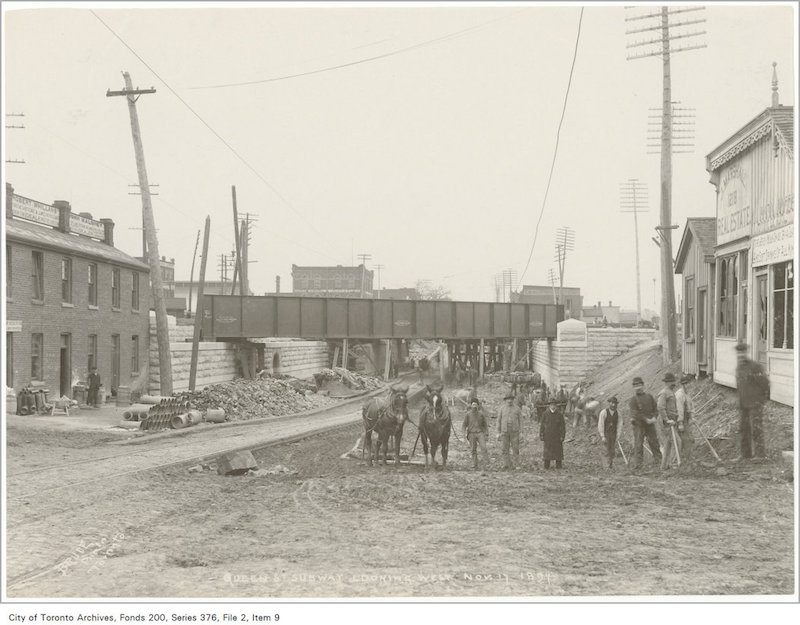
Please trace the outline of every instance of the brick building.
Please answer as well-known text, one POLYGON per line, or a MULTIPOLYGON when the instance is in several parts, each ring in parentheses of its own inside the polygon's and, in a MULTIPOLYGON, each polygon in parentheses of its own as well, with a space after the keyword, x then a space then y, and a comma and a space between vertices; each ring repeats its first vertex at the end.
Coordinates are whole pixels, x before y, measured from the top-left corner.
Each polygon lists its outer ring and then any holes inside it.
POLYGON ((583 314, 583 297, 579 288, 575 287, 564 287, 561 290, 559 287, 532 285, 523 285, 520 291, 512 294, 512 303, 548 304, 559 303, 564 305, 565 309, 565 318, 581 319, 583 314), (563 302, 558 302, 559 293, 563 293, 563 302))
POLYGON ((292 264, 293 294, 302 295, 330 297, 373 298, 373 271, 367 270, 364 264, 355 267, 349 266, 299 266, 292 264))
POLYGON ((16 195, 12 187, 6 184, 5 251, 6 277, 6 385, 17 391, 33 382, 44 384, 51 397, 66 395, 71 397, 73 384, 85 380, 91 367, 97 366, 107 393, 114 394, 120 385, 139 389, 146 381, 149 326, 148 296, 149 288, 149 270, 147 265, 115 248, 113 238, 114 223, 109 219, 94 220, 87 213, 73 214, 69 202, 57 201, 50 205, 16 195))

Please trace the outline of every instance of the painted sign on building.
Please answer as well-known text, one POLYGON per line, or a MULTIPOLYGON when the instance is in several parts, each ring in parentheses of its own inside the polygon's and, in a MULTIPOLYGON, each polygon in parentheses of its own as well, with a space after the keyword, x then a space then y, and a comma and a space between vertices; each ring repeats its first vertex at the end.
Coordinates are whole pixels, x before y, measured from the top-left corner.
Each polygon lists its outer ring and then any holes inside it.
POLYGON ((14 194, 11 199, 12 216, 45 225, 59 227, 59 211, 56 207, 49 205, 14 194))
POLYGON ((794 227, 792 223, 781 228, 753 238, 751 251, 752 257, 752 265, 755 267, 782 262, 787 260, 791 260, 794 256, 794 227))
POLYGON ((104 227, 102 223, 98 221, 84 217, 80 215, 71 214, 69 228, 72 233, 87 236, 93 238, 100 239, 104 239, 104 227))
POLYGON ((746 154, 722 169, 720 175, 720 182, 717 200, 717 245, 738 239, 751 234, 752 212, 752 194, 750 156, 746 154))

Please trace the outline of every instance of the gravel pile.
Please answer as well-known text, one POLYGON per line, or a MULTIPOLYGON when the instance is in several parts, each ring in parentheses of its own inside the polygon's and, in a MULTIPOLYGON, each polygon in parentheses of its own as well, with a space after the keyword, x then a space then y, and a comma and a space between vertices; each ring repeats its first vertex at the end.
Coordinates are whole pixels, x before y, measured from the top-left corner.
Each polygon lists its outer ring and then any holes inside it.
POLYGON ((336 403, 335 400, 309 392, 296 390, 288 379, 263 378, 256 380, 239 379, 229 382, 212 385, 190 395, 190 400, 195 408, 202 411, 210 409, 223 409, 229 420, 247 420, 263 417, 293 414, 336 403))

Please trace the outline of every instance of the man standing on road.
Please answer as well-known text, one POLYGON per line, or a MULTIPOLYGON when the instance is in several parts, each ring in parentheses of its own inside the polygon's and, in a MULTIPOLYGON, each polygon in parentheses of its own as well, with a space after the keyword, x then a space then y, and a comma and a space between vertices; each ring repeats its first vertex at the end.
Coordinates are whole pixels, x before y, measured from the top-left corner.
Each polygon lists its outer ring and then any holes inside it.
POLYGON ((766 456, 763 433, 763 405, 769 398, 769 379, 760 365, 747 357, 747 344, 741 343, 736 346, 738 362, 736 372, 737 388, 739 396, 740 416, 740 437, 741 457, 746 460, 753 457, 762 458, 766 456))
POLYGON ((563 412, 554 396, 549 400, 547 410, 543 413, 540 425, 539 437, 543 442, 543 461, 545 469, 549 469, 551 461, 555 460, 557 470, 562 468, 563 454, 563 444, 566 430, 563 412))
POLYGON ((664 442, 663 455, 661 463, 661 469, 664 470, 670 467, 672 463, 672 455, 680 455, 680 449, 676 448, 677 434, 676 430, 678 417, 678 411, 675 390, 677 382, 673 373, 667 372, 664 377, 665 387, 659 392, 657 400, 657 408, 662 428, 662 438, 664 442))
POLYGON ((612 469, 613 459, 615 455, 617 441, 621 432, 622 421, 617 410, 618 404, 618 399, 614 396, 608 400, 608 407, 602 410, 599 416, 597 428, 602 441, 605 445, 608 469, 612 469))
POLYGON ((644 391, 644 384, 641 377, 634 377, 633 382, 634 394, 629 403, 630 414, 634 437, 634 450, 633 469, 641 469, 643 459, 643 445, 646 438, 655 462, 660 463, 662 458, 655 424, 657 417, 657 407, 656 402, 652 395, 644 391))
POLYGON ((87 404, 95 408, 99 408, 99 391, 101 384, 101 378, 97 371, 97 367, 91 369, 91 371, 88 377, 88 395, 87 404))
POLYGON ((467 440, 470 442, 473 462, 473 469, 478 469, 478 459, 477 448, 480 446, 483 459, 483 466, 484 472, 488 467, 489 463, 489 459, 486 441, 488 433, 488 424, 483 410, 479 408, 478 400, 474 400, 471 404, 469 409, 465 416, 463 423, 463 431, 465 432, 467 440))
POLYGON ((680 380, 680 384, 675 393, 678 414, 677 421, 678 436, 680 440, 680 450, 682 463, 690 462, 694 444, 694 439, 691 433, 690 426, 690 421, 693 416, 694 409, 692 401, 688 394, 686 386, 693 380, 693 376, 689 374, 683 374, 680 380))
POLYGON ((498 417, 498 440, 502 440, 503 469, 507 469, 519 466, 519 448, 520 434, 522 418, 520 409, 515 403, 513 394, 509 393, 504 398, 505 404, 501 407, 498 417), (509 449, 513 455, 513 461, 509 456, 509 449))

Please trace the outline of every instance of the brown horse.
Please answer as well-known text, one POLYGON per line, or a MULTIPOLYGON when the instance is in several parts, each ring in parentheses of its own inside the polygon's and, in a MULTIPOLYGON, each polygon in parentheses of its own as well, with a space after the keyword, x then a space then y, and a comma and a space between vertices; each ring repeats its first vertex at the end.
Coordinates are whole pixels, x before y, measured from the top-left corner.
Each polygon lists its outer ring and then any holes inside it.
POLYGON ((446 468, 448 453, 449 439, 451 428, 451 417, 450 412, 441 394, 441 389, 433 389, 428 385, 427 401, 420 412, 419 421, 419 434, 422 441, 425 458, 425 466, 428 466, 428 453, 434 468, 436 467, 435 457, 437 449, 441 446, 442 466, 446 468))
POLYGON ((383 451, 383 465, 386 465, 388 444, 390 437, 393 438, 395 466, 400 464, 400 444, 404 424, 408 417, 407 405, 408 401, 406 391, 392 388, 388 398, 372 398, 362 406, 362 418, 365 428, 363 450, 368 452, 368 463, 371 467, 373 463, 372 432, 377 433, 377 440, 374 454, 376 462, 379 462, 379 455, 382 447, 383 451))

